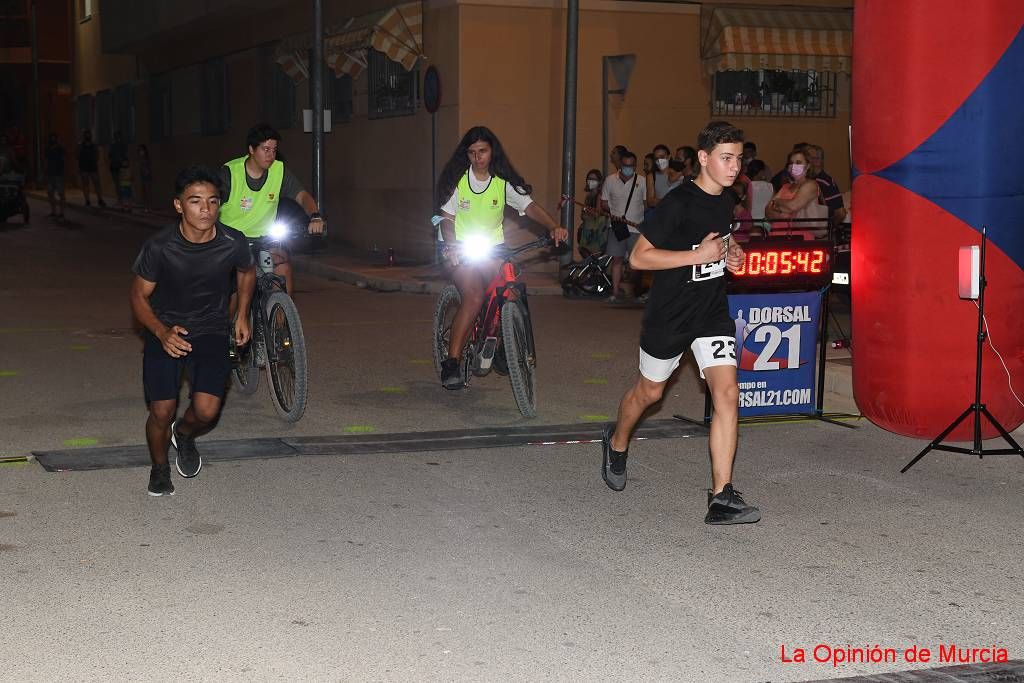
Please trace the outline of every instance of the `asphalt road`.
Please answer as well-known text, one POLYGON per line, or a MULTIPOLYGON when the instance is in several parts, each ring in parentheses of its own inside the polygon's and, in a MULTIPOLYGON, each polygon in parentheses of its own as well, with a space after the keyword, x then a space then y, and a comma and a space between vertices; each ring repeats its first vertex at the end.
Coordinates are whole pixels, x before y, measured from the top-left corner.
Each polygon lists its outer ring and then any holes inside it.
MULTIPOLYGON (((856 431, 817 422, 744 427, 735 482, 766 514, 760 525, 716 529, 702 524, 707 469, 706 444, 698 439, 635 443, 628 488, 614 494, 599 481, 600 452, 592 445, 313 457, 211 464, 170 498, 147 497, 145 468, 47 474, 35 462, 0 465, 0 680, 165 680, 803 680, 921 668, 901 659, 905 647, 1005 647, 1011 658, 1024 658, 1022 460, 931 454, 904 476, 897 471, 923 445, 859 422, 856 431), (818 646, 898 648, 901 660, 888 664, 783 663, 780 650, 818 646)), ((141 345, 132 328, 127 299, 131 260, 147 231, 111 218, 88 216, 71 225, 0 226, 0 437, 0 456, 45 449, 142 443, 141 345)), ((442 392, 429 362, 430 296, 374 293, 306 276, 297 296, 310 349, 311 397, 306 417, 294 427, 279 422, 266 394, 229 398, 220 425, 207 439, 447 429, 521 424, 505 378, 477 379, 467 392, 442 392)), ((595 420, 611 413, 634 372, 639 311, 539 296, 533 300, 540 357, 540 425, 595 420)), ((685 368, 659 413, 699 415, 702 403, 692 367, 685 368)))

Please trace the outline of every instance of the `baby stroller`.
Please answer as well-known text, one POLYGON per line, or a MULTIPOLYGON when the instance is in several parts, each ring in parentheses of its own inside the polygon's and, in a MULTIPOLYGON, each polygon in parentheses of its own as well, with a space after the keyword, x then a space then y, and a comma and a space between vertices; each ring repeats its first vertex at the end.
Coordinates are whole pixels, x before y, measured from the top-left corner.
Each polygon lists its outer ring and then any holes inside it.
MULTIPOLYGON (((562 282, 563 294, 569 298, 606 298, 612 293, 612 282, 608 275, 608 271, 612 257, 602 252, 593 252, 587 248, 580 245, 579 250, 583 260, 573 265, 562 282)), ((577 244, 580 243, 580 231, 577 231, 577 244)))

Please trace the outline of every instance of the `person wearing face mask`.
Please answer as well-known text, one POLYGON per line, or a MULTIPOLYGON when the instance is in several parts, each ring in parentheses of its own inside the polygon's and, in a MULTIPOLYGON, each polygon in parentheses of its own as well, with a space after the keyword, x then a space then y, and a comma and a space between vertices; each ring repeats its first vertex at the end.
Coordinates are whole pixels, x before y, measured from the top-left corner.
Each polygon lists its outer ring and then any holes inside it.
POLYGON ((669 166, 670 156, 669 147, 659 143, 653 150, 653 167, 646 177, 647 188, 646 197, 646 203, 649 209, 655 207, 658 203, 669 191, 669 181, 667 171, 669 166))
MULTIPOLYGON (((225 224, 238 230, 248 237, 257 238, 266 235, 276 220, 278 208, 282 198, 294 200, 309 214, 308 234, 323 234, 326 225, 316 202, 278 157, 279 133, 269 125, 259 124, 249 130, 247 137, 248 154, 225 163, 219 171, 226 199, 220 211, 220 220, 225 224)), ((287 294, 291 297, 294 287, 289 252, 283 244, 271 249, 275 273, 285 278, 287 294)))
MULTIPOLYGON (((775 175, 771 177, 771 182, 775 191, 778 191, 785 184, 793 181, 794 179, 788 173, 788 161, 775 175)), ((805 142, 799 142, 792 145, 791 152, 805 149, 809 144, 805 142)))
MULTIPOLYGON (((792 180, 784 184, 771 199, 765 209, 765 214, 769 219, 816 218, 827 219, 827 208, 820 201, 820 189, 815 179, 816 171, 809 163, 805 149, 790 152, 787 162, 786 170, 792 180)), ((781 230, 795 231, 808 239, 822 238, 827 236, 827 220, 819 222, 809 222, 801 221, 797 223, 777 222, 772 225, 773 232, 781 230)))
POLYGON ((612 256, 612 278, 613 288, 609 303, 618 303, 624 295, 620 290, 624 261, 640 236, 637 227, 644 220, 644 207, 647 191, 645 178, 636 173, 637 157, 631 152, 627 151, 621 155, 619 172, 606 178, 602 188, 601 199, 601 210, 612 217, 612 232, 609 236, 606 253, 612 256))
POLYGON ((601 214, 600 201, 601 188, 603 177, 599 169, 592 169, 587 172, 585 184, 585 199, 577 239, 581 255, 585 256, 584 251, 595 254, 603 252, 606 248, 607 234, 607 217, 601 214))

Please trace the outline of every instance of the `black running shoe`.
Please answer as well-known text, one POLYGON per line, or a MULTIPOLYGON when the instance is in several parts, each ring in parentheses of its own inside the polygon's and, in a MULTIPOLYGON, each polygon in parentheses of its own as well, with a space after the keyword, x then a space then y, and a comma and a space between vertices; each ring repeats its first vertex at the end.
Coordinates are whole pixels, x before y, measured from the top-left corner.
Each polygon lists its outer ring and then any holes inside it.
POLYGON ((732 484, 726 484, 720 493, 712 495, 712 491, 708 491, 708 511, 705 518, 705 524, 718 525, 756 523, 762 518, 759 509, 746 503, 739 492, 734 490, 732 484))
POLYGON ((175 491, 171 478, 169 465, 152 466, 148 488, 148 495, 156 497, 167 495, 174 495, 175 491))
POLYGON ((609 424, 604 427, 602 442, 603 453, 602 478, 608 487, 615 491, 622 491, 625 487, 627 479, 626 465, 628 452, 619 452, 612 450, 611 441, 614 431, 614 425, 609 424))
POLYGON ((202 466, 202 460, 193 440, 195 439, 176 433, 176 421, 172 423, 171 432, 171 440, 177 451, 175 462, 176 469, 182 477, 189 478, 195 477, 199 472, 202 466))
POLYGON ((492 369, 501 376, 507 376, 509 372, 507 360, 504 349, 505 348, 501 347, 497 350, 492 363, 492 369))
POLYGON ((462 375, 460 366, 461 362, 457 359, 453 358, 448 358, 441 363, 441 381, 444 388, 451 390, 458 390, 464 388, 465 384, 462 375))

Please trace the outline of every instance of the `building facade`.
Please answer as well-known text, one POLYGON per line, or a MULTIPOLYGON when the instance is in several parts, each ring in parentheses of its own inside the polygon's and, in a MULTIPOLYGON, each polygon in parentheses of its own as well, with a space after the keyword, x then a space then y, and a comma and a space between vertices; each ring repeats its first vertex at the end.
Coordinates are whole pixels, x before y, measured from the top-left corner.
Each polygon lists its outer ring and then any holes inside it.
MULTIPOLYGON (((410 2, 324 0, 327 59, 326 107, 331 110, 332 128, 325 141, 324 203, 333 237, 361 250, 394 248, 400 259, 427 260, 432 256, 433 181, 467 128, 484 124, 497 132, 515 165, 534 188, 534 198, 555 214, 560 192, 562 111, 566 36, 564 3, 551 0, 420 0, 410 2), (434 66, 440 80, 440 107, 432 114, 423 105, 423 75, 434 66)), ((849 183, 849 50, 851 11, 844 3, 818 0, 788 14, 769 1, 745 5, 581 0, 576 164, 577 192, 588 169, 605 167, 604 106, 607 98, 607 144, 624 144, 641 155, 657 144, 694 145, 697 131, 711 118, 729 118, 759 144, 759 156, 778 169, 793 142, 806 141, 824 146, 829 170, 844 189, 849 183), (605 94, 603 71, 608 68, 610 89, 625 92, 605 94)), ((254 122, 265 121, 280 129, 285 160, 303 182, 311 177, 311 140, 302 125, 302 110, 309 108, 308 54, 311 4, 268 0, 148 1, 90 0, 91 15, 75 23, 75 93, 77 129, 91 128, 102 144, 120 129, 129 142, 148 144, 153 161, 155 195, 168 202, 175 171, 188 163, 218 164, 245 153, 245 133, 254 122)), ((509 215, 510 240, 526 239, 524 219, 509 215)))

